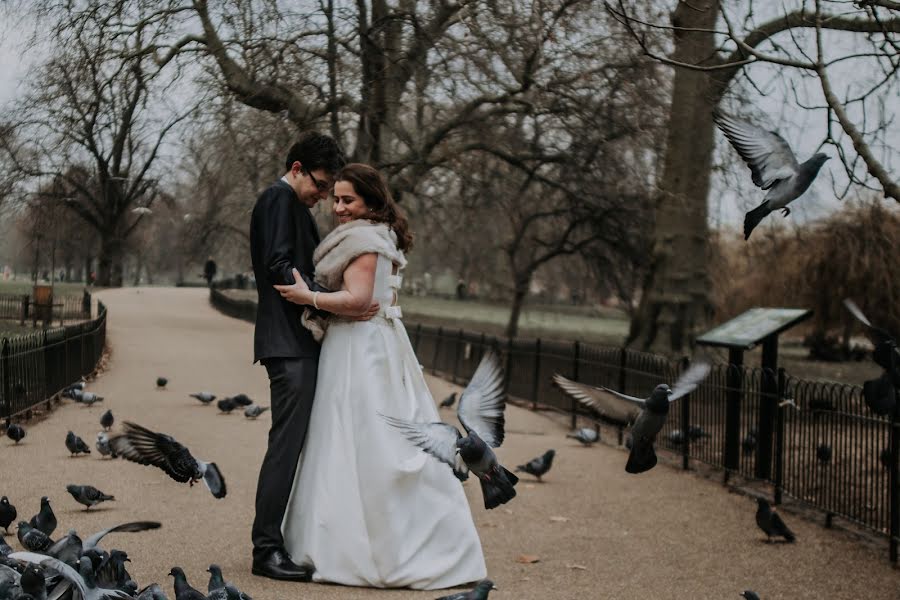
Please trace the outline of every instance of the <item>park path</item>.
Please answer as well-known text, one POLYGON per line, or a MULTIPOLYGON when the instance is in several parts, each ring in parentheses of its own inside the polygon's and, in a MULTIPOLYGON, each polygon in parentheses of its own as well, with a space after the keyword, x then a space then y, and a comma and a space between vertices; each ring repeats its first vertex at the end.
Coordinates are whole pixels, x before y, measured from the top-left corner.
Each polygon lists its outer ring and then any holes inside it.
MULTIPOLYGON (((99 293, 109 308, 110 360, 104 373, 88 388, 106 397, 106 402, 88 408, 67 402, 47 419, 30 425, 25 443, 15 448, 8 439, 0 440, 0 494, 9 495, 24 519, 36 512, 40 496, 49 495, 60 522, 57 536, 74 527, 84 535, 115 523, 140 519, 161 520, 161 531, 111 536, 105 543, 126 550, 132 558, 131 572, 140 584, 159 581, 173 599, 168 570, 174 565, 182 566, 195 586, 205 590, 208 563, 220 563, 227 577, 258 600, 435 598, 436 592, 391 591, 276 582, 249 574, 250 534, 257 469, 264 452, 269 418, 247 421, 242 415, 218 416, 215 407, 204 407, 186 394, 207 389, 224 396, 243 392, 267 405, 268 389, 264 368, 252 365, 252 325, 223 316, 209 306, 206 289, 130 288, 99 293), (200 457, 217 462, 228 480, 228 498, 216 502, 203 486, 178 485, 156 469, 97 457, 69 458, 63 442, 69 428, 93 445, 101 413, 110 407, 118 420, 129 419, 175 436, 200 457), (85 514, 64 489, 66 483, 88 483, 116 496, 117 501, 85 514), (168 391, 155 391, 157 374, 171 379, 168 391)), ((566 430, 556 421, 516 407, 507 408, 507 439, 498 455, 510 468, 552 447, 557 450, 556 464, 543 485, 522 479, 515 501, 494 511, 483 510, 477 483, 465 485, 485 550, 490 576, 501 590, 491 594, 491 600, 596 599, 737 599, 740 591, 751 587, 765 600, 811 598, 888 600, 900 596, 900 575, 888 565, 884 544, 874 549, 844 533, 787 515, 800 541, 793 545, 767 545, 754 523, 755 504, 750 498, 726 492, 719 484, 665 465, 638 477, 624 473, 625 453, 612 447, 583 448, 564 437, 566 430), (516 561, 520 555, 536 555, 540 562, 525 565, 516 561)), ((440 399, 456 387, 429 376, 434 396, 440 399)), ((14 536, 6 539, 18 549, 14 536)))

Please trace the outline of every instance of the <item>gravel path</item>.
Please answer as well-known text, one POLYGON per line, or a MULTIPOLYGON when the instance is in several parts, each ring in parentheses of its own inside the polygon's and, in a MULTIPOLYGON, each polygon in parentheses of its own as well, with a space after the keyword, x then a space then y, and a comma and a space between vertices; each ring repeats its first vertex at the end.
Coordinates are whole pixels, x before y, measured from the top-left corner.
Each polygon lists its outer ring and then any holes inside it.
MULTIPOLYGON (((208 389, 223 396, 243 392, 267 405, 268 389, 264 368, 252 365, 252 325, 220 315, 208 305, 206 289, 134 288, 101 292, 110 310, 109 336, 112 355, 106 372, 88 387, 107 400, 90 408, 67 403, 47 419, 28 427, 28 436, 20 448, 0 439, 0 494, 8 495, 26 519, 37 510, 40 496, 49 495, 60 522, 57 536, 74 527, 85 535, 109 525, 134 519, 156 519, 165 525, 157 532, 111 536, 106 543, 127 550, 133 561, 131 572, 141 584, 159 580, 172 598, 168 571, 174 565, 183 566, 195 587, 205 589, 207 564, 219 562, 228 577, 256 599, 335 598, 435 598, 436 592, 389 591, 275 582, 249 574, 249 534, 258 465, 264 452, 269 418, 249 422, 239 415, 224 416, 186 396, 190 392, 208 389), (216 460, 228 479, 228 498, 216 502, 203 486, 177 485, 158 470, 96 457, 69 458, 62 441, 70 428, 93 446, 100 414, 110 407, 118 420, 129 419, 172 434, 202 458, 216 460), (92 484, 118 499, 86 514, 65 491, 66 483, 92 484), (166 392, 154 390, 156 375, 166 375, 171 382, 166 392)), ((606 446, 583 448, 564 437, 565 429, 551 419, 511 406, 507 412, 507 440, 499 454, 506 466, 516 466, 551 447, 557 450, 556 464, 542 485, 523 480, 513 503, 490 512, 483 509, 477 484, 466 486, 487 557, 490 575, 500 588, 490 599, 735 599, 743 589, 755 589, 764 600, 810 598, 897 599, 900 577, 886 560, 886 549, 866 547, 848 535, 790 515, 785 517, 800 538, 796 545, 768 545, 754 523, 755 502, 746 497, 729 493, 718 484, 664 465, 638 477, 624 473, 625 453, 606 446), (516 561, 522 555, 538 556, 539 562, 525 565, 516 561)), ((436 399, 457 388, 439 379, 428 378, 436 399)), ((13 535, 6 540, 18 549, 13 535)))

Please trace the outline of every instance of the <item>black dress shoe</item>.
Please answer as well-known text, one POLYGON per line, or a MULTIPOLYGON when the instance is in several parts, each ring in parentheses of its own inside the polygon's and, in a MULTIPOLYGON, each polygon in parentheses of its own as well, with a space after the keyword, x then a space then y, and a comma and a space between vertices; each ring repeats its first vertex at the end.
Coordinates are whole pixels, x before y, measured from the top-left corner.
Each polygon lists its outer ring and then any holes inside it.
POLYGON ((255 575, 266 577, 278 580, 299 581, 307 582, 311 581, 314 570, 312 566, 306 565, 297 565, 291 561, 290 557, 287 552, 281 549, 275 549, 264 558, 260 560, 254 559, 251 572, 255 575))

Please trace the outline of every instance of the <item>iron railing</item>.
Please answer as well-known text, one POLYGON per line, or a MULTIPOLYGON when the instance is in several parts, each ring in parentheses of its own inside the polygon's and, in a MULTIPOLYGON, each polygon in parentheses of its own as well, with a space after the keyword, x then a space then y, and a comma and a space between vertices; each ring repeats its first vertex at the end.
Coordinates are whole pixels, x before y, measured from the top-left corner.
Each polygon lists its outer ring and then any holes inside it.
POLYGON ((94 371, 105 347, 107 310, 102 302, 98 302, 98 316, 94 320, 24 335, 0 339, 0 417, 8 425, 12 418, 20 415, 29 416, 29 412, 42 402, 48 402, 67 386, 94 371))
POLYGON ((23 325, 27 322, 35 323, 39 321, 57 322, 90 320, 91 314, 91 295, 86 289, 81 296, 75 295, 64 295, 52 299, 52 307, 36 304, 30 294, 0 294, 0 319, 7 320, 15 320, 23 325))

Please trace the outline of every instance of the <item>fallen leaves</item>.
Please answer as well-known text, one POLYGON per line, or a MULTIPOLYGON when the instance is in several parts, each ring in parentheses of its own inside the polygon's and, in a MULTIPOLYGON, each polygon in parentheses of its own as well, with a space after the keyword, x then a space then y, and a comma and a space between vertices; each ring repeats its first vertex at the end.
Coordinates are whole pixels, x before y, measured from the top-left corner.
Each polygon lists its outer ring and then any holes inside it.
POLYGON ((531 564, 536 563, 540 561, 539 557, 535 555, 522 554, 516 558, 516 562, 524 564, 531 564))

